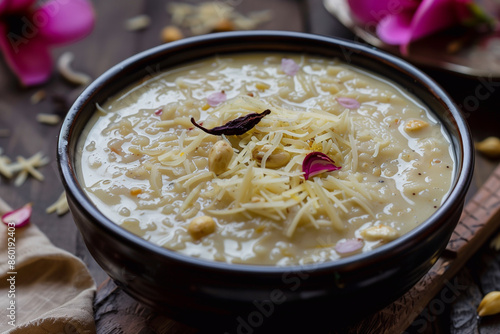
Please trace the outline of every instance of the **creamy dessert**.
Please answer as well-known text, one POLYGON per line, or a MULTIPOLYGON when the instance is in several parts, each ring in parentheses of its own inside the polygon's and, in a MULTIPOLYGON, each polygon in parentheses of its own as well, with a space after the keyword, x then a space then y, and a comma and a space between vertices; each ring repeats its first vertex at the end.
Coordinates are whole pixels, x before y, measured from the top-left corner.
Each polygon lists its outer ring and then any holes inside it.
POLYGON ((401 88, 383 78, 336 60, 307 55, 254 53, 250 54, 219 56, 192 63, 152 76, 112 97, 102 105, 96 105, 96 112, 80 138, 78 172, 83 187, 100 211, 118 225, 153 243, 191 256, 224 262, 269 265, 289 265, 324 262, 367 251, 393 240, 413 229, 436 211, 448 194, 454 173, 452 145, 443 127, 428 108, 401 88))

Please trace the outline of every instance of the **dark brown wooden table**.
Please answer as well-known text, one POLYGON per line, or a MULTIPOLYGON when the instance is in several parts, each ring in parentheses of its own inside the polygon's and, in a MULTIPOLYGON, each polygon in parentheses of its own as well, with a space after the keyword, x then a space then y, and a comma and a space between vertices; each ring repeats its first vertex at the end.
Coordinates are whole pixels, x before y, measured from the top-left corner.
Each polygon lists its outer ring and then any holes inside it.
MULTIPOLYGON (((78 95, 81 88, 69 84, 55 71, 50 81, 38 87, 22 88, 3 62, 0 60, 0 129, 8 129, 10 134, 0 136, 0 146, 6 155, 14 159, 19 155, 27 157, 41 151, 52 161, 41 169, 45 177, 43 183, 30 178, 21 187, 15 187, 12 181, 0 178, 0 197, 14 207, 19 207, 28 202, 33 202, 33 222, 58 246, 80 257, 87 265, 97 284, 105 283, 100 289, 113 289, 112 284, 106 283, 107 276, 91 257, 78 232, 70 214, 60 216, 45 213, 45 209, 56 200, 63 190, 56 165, 56 147, 59 125, 54 126, 42 124, 36 121, 36 113, 64 113, 78 95), (30 103, 30 97, 39 90, 46 91, 46 99, 36 104, 30 103)), ((80 42, 53 50, 54 59, 67 50, 73 52, 76 58, 71 66, 95 78, 120 61, 138 52, 161 44, 160 30, 170 23, 170 18, 165 8, 168 1, 150 0, 104 1, 94 1, 97 18, 95 29, 92 34, 80 42), (151 17, 151 25, 146 29, 139 31, 127 31, 124 27, 125 20, 145 13, 151 17)), ((500 289, 500 253, 494 251, 485 244, 458 274, 456 278, 460 285, 468 287, 458 291, 455 298, 434 306, 430 304, 408 329, 407 333, 500 333, 500 316, 483 319, 478 326, 475 317, 475 309, 485 292, 500 289)), ((426 72, 438 81, 463 109, 476 141, 491 135, 500 136, 500 84, 489 78, 466 77, 425 68, 426 72), (479 88, 483 93, 485 88, 491 93, 478 95, 479 88), (471 97, 478 101, 477 105, 470 105, 471 97)), ((262 29, 300 31, 351 39, 358 39, 326 11, 321 0, 219 0, 235 7, 238 12, 247 13, 257 10, 268 9, 272 11, 272 20, 258 27, 262 29)), ((99 308, 106 300, 97 300, 96 324, 100 333, 136 333, 145 328, 144 333, 183 333, 196 331, 167 320, 164 316, 156 315, 154 311, 140 305, 127 316, 122 314, 120 322, 130 326, 116 331, 117 326, 109 322, 109 313, 99 308)), ((476 168, 469 198, 476 192, 499 163, 476 153, 476 168)), ((133 303, 127 296, 114 291, 114 303, 133 303)))

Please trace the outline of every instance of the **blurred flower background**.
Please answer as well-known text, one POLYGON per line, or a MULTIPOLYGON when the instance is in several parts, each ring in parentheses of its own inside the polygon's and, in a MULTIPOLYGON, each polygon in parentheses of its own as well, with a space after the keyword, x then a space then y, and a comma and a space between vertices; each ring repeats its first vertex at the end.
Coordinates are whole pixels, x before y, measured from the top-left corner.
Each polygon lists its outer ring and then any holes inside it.
POLYGON ((498 18, 500 11, 500 2, 493 0, 401 0, 379 0, 375 1, 365 0, 348 0, 348 4, 355 19, 358 23, 366 27, 375 26, 377 36, 384 42, 391 45, 399 45, 402 54, 407 56, 409 46, 411 42, 449 28, 457 26, 467 27, 468 31, 473 30, 478 33, 497 29, 498 18))
MULTIPOLYGON (((33 86, 43 84, 50 78, 53 71, 52 48, 78 41, 91 33, 96 22, 96 16, 90 0, 49 0, 45 1, 29 0, 0 0, 0 52, 12 72, 16 75, 23 86, 33 86)), ((171 18, 171 25, 165 27, 161 32, 159 43, 164 43, 174 41, 190 35, 198 35, 214 32, 237 30, 250 30, 271 19, 271 10, 256 11, 243 15, 236 10, 234 6, 222 1, 210 1, 191 4, 184 2, 171 2, 165 1, 167 12, 171 18)), ((119 24, 131 32, 144 30, 154 23, 148 15, 139 15, 119 24)), ((117 7, 120 1, 115 1, 117 7)), ((110 43, 112 37, 110 32, 110 43)))
POLYGON ((88 35, 92 30, 94 23, 94 13, 91 3, 86 0, 50 0, 38 5, 36 0, 0 0, 0 49, 4 59, 23 85, 28 86, 44 83, 49 78, 52 72, 53 64, 50 49, 55 46, 66 44, 76 41, 88 35))

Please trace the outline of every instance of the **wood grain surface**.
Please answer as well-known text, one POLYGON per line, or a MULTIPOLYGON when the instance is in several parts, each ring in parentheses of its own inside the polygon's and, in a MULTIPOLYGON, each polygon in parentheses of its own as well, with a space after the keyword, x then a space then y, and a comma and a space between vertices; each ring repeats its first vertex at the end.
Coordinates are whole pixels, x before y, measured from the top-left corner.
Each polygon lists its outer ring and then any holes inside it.
MULTIPOLYGON (((38 123, 35 118, 38 113, 56 113, 63 115, 81 91, 81 87, 70 85, 55 71, 50 81, 37 87, 23 88, 11 73, 0 55, 0 130, 5 129, 8 133, 0 132, 0 145, 5 155, 14 160, 18 155, 27 157, 41 151, 52 161, 40 170, 45 176, 43 183, 29 178, 21 187, 16 187, 11 180, 0 178, 0 196, 13 207, 19 207, 28 202, 33 202, 34 215, 32 220, 51 240, 54 244, 80 257, 87 265, 98 285, 104 283, 103 288, 115 289, 105 274, 91 257, 70 215, 59 216, 45 213, 45 209, 59 197, 63 189, 59 179, 56 161, 56 145, 59 127, 38 123), (40 90, 46 91, 46 99, 36 104, 30 103, 30 97, 40 90)), ((120 61, 134 54, 160 44, 160 30, 171 22, 165 7, 169 0, 109 0, 104 1, 93 1, 97 17, 95 29, 91 35, 77 43, 53 49, 53 56, 56 60, 63 52, 72 51, 76 57, 71 66, 95 78, 120 61), (150 15, 152 24, 145 30, 132 32, 124 29, 124 21, 141 14, 150 15)), ((483 233, 481 242, 476 245, 475 254, 453 277, 445 277, 453 287, 461 287, 454 298, 449 297, 450 286, 435 287, 434 297, 423 306, 419 316, 412 314, 415 320, 404 330, 409 333, 500 333, 500 317, 490 317, 478 321, 475 317, 475 310, 483 295, 492 290, 500 290, 500 254, 487 246, 490 234, 483 233)), ((490 78, 473 78, 422 68, 447 90, 461 108, 469 124, 475 140, 479 141, 491 135, 500 136, 500 96, 498 91, 500 83, 490 78)), ((242 13, 265 9, 271 9, 274 18, 258 27, 264 29, 302 31, 360 41, 329 14, 324 8, 321 0, 219 0, 234 6, 236 10, 242 13)), ((194 330, 175 323, 134 302, 118 290, 101 290, 100 293, 108 297, 96 300, 96 320, 100 333, 139 333, 137 329, 142 328, 141 333, 189 333, 194 330), (113 307, 126 304, 131 306, 125 313, 113 307), (121 320, 111 316, 119 314, 121 320)), ((498 160, 491 160, 477 153, 474 178, 468 197, 469 201, 492 174, 498 164, 498 160)), ((470 240, 466 238, 448 247, 457 254, 448 260, 462 259, 462 249, 470 240)), ((476 218, 480 210, 490 204, 480 200, 477 207, 471 208, 467 213, 476 218)))

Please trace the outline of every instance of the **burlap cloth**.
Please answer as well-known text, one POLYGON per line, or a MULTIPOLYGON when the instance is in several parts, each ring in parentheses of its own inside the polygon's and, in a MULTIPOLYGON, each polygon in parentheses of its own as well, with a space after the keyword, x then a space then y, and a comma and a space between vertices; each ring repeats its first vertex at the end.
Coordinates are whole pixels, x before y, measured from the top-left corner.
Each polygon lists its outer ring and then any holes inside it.
MULTIPOLYGON (((9 238, 7 226, 0 222, 0 333, 23 333, 36 334, 41 333, 72 334, 81 333, 90 334, 95 333, 95 326, 92 306, 96 289, 95 284, 84 263, 73 255, 53 245, 48 239, 36 226, 32 224, 15 230, 15 246, 11 243, 9 248, 9 238), (13 249, 15 253, 15 263, 10 267, 8 255, 13 253, 13 249)), ((5 209, 5 205, 0 205, 0 215, 5 209)))

